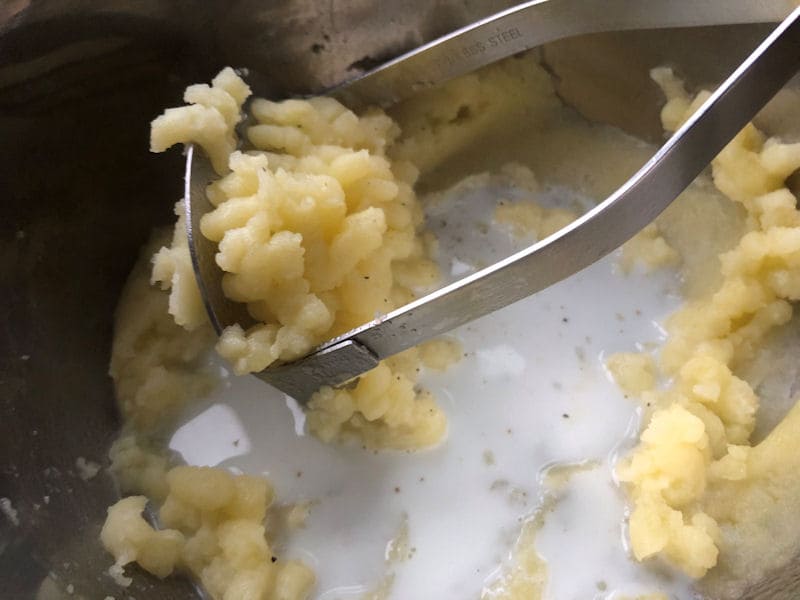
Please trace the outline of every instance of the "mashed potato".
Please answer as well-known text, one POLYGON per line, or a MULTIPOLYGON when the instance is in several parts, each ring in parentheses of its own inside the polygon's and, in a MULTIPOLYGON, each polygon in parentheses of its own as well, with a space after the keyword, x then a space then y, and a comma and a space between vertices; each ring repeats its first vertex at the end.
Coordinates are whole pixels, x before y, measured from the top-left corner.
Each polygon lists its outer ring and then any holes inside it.
MULTIPOLYGON (((115 313, 115 330, 111 355, 110 374, 114 382, 119 407, 125 420, 142 431, 169 427, 186 403, 208 393, 215 385, 216 380, 210 372, 204 368, 204 360, 213 342, 213 333, 205 317, 191 331, 177 325, 168 312, 170 302, 166 295, 150 284, 150 256, 168 237, 163 233, 157 233, 144 249, 123 290, 115 313)), ((190 286, 183 279, 176 283, 173 289, 184 290, 190 286)), ((187 275, 194 286, 193 274, 189 264, 187 275)), ((163 249, 158 262, 163 265, 163 249)))
MULTIPOLYGON (((213 344, 213 334, 204 314, 192 331, 178 325, 168 311, 171 298, 150 283, 150 258, 166 236, 159 234, 146 246, 125 287, 117 309, 111 369, 119 404, 129 429, 110 448, 111 470, 123 494, 134 494, 111 506, 100 537, 104 547, 116 558, 108 573, 123 587, 132 581, 125 574, 125 566, 132 562, 161 579, 176 571, 192 573, 214 599, 254 597, 266 600, 301 600, 307 598, 314 583, 313 573, 301 562, 276 558, 263 523, 273 500, 272 488, 264 477, 235 476, 222 469, 173 466, 161 444, 148 440, 173 427, 182 408, 209 392, 217 382, 203 362, 213 344), (152 502, 162 528, 156 530, 142 515, 148 501, 152 502)), ((188 280, 180 277, 185 237, 177 227, 171 248, 163 248, 155 255, 153 272, 163 274, 168 264, 176 288, 194 294, 194 275, 188 265, 188 280)), ((173 305, 182 308, 188 305, 178 302, 173 305)))
MULTIPOLYGON (((661 374, 673 379, 665 389, 656 389, 649 359, 626 354, 613 358, 609 367, 625 388, 633 387, 654 410, 634 452, 617 467, 618 477, 628 485, 634 505, 630 520, 630 537, 634 555, 640 560, 661 555, 693 577, 702 577, 720 561, 744 554, 759 564, 748 573, 760 575, 792 554, 768 552, 767 545, 780 543, 798 549, 797 536, 778 535, 759 552, 763 536, 742 536, 780 517, 769 505, 782 502, 765 490, 789 487, 789 453, 795 451, 782 426, 755 449, 749 445, 759 399, 748 383, 735 374, 737 367, 752 359, 767 333, 790 320, 793 302, 800 298, 800 217, 794 196, 785 186, 785 179, 800 166, 800 145, 768 139, 750 124, 713 161, 713 180, 719 190, 746 209, 746 230, 737 244, 719 257, 722 276, 717 288, 690 301, 667 322, 668 337, 657 363, 661 374)), ((652 74, 669 98, 661 116, 667 129, 674 130, 708 96, 705 92, 692 99, 668 69, 658 69, 652 74)))
MULTIPOLYGON (((245 331, 239 324, 225 328, 216 348, 238 374, 260 371, 277 361, 290 361, 305 355, 317 345, 410 301, 417 290, 428 289, 438 278, 437 268, 427 257, 421 232, 422 212, 412 188, 418 171, 409 161, 389 160, 385 154, 399 133, 397 125, 379 109, 357 116, 331 97, 275 102, 255 98, 249 106, 256 123, 246 129, 252 151, 235 151, 236 128, 249 89, 230 68, 225 70, 208 86, 191 86, 184 97, 190 106, 168 110, 152 124, 151 147, 157 152, 176 142, 197 142, 207 151, 221 177, 206 192, 215 208, 200 222, 203 235, 218 244, 217 263, 224 272, 223 289, 228 298, 245 304, 258 324, 245 331), (207 124, 215 124, 212 137, 207 124)), ((349 389, 322 388, 308 404, 309 430, 325 441, 359 438, 366 446, 412 449, 439 443, 446 431, 446 418, 430 396, 416 389, 418 356, 413 351, 396 360, 386 361, 349 389)), ((179 218, 172 244, 154 255, 153 279, 170 291, 170 311, 176 323, 192 331, 204 321, 198 290, 193 282, 183 221, 179 218)))
POLYGON ((481 156, 482 170, 486 170, 489 159, 485 151, 487 140, 497 128, 508 123, 540 123, 549 121, 562 105, 556 94, 549 74, 534 61, 532 55, 513 57, 499 62, 488 68, 454 79, 444 85, 421 91, 409 100, 391 108, 389 113, 401 126, 404 135, 388 152, 397 159, 411 161, 426 173, 447 171, 449 166, 459 162, 464 151, 470 149, 478 151, 481 156))
MULTIPOLYGON (((220 177, 206 192, 215 209, 202 220, 202 234, 217 244, 225 294, 246 306, 259 325, 226 329, 215 347, 239 375, 302 356, 319 343, 405 303, 436 282, 438 274, 427 254, 432 245, 421 232, 422 213, 413 189, 419 173, 410 161, 419 160, 428 173, 445 170, 464 147, 505 120, 548 114, 559 103, 543 69, 518 69, 514 58, 490 70, 467 76, 392 110, 407 135, 399 140, 397 123, 379 110, 357 116, 329 97, 276 103, 256 98, 249 107, 256 122, 247 128, 248 148, 240 151, 236 129, 250 91, 232 69, 225 69, 209 85, 190 86, 184 98, 188 106, 168 110, 153 122, 151 148, 159 152, 176 143, 202 144, 220 177)), ((625 246, 620 264, 627 272, 638 261, 651 268, 678 264, 705 282, 692 286, 691 301, 668 322, 668 339, 659 357, 632 352, 610 356, 607 367, 620 385, 647 405, 647 423, 637 448, 616 468, 634 503, 628 527, 635 558, 663 557, 693 577, 719 578, 728 584, 756 579, 800 548, 800 525, 784 526, 800 498, 796 471, 798 408, 761 444, 750 445, 758 399, 752 387, 737 374, 739 366, 754 357, 766 333, 791 317, 791 302, 800 297, 800 214, 784 180, 800 163, 800 147, 769 140, 750 125, 713 162, 715 192, 696 184, 686 193, 702 200, 691 209, 728 215, 717 201, 723 194, 741 206, 743 230, 737 213, 723 224, 742 238, 719 257, 680 255, 681 220, 672 210, 625 246)), ((274 542, 264 524, 273 496, 267 480, 217 469, 173 466, 165 455, 149 448, 139 435, 123 436, 112 449, 113 467, 124 493, 137 494, 112 506, 101 539, 116 561, 110 572, 125 584, 124 565, 134 562, 160 578, 178 570, 193 574, 214 597, 307 598, 314 584, 307 566, 273 555, 274 542), (159 530, 142 516, 149 498, 158 511, 159 530)), ((121 300, 111 369, 124 415, 141 434, 170 422, 188 400, 210 390, 215 380, 201 368, 212 338, 192 272, 180 206, 172 241, 153 254, 151 279, 170 295, 151 287, 146 267, 140 265, 121 300)), ((439 340, 390 358, 346 388, 323 388, 307 403, 307 428, 323 441, 354 440, 370 448, 416 449, 440 443, 446 432, 446 418, 431 396, 416 385, 420 368, 446 369, 464 352, 454 340, 439 340)), ((540 516, 524 526, 510 564, 484 598, 536 598, 545 590, 548 568, 534 547, 540 516)), ((517 235, 543 238, 574 219, 576 212, 517 201, 503 204, 494 215, 517 235)), ((670 98, 662 116, 666 128, 675 129, 698 104, 667 69, 653 73, 670 98)))
POLYGON ((680 256, 676 250, 670 246, 663 236, 659 228, 658 222, 653 222, 648 225, 623 245, 620 265, 625 273, 630 272, 636 264, 641 264, 650 270, 665 267, 675 266, 680 263, 680 256))
POLYGON ((203 467, 177 466, 165 473, 168 493, 158 513, 161 529, 155 530, 142 516, 148 499, 143 496, 131 496, 121 500, 111 507, 101 533, 101 542, 116 560, 110 571, 120 578, 121 568, 133 561, 157 577, 164 578, 177 569, 189 570, 213 598, 255 598, 285 600, 306 599, 314 583, 314 576, 307 566, 298 561, 285 561, 277 558, 266 539, 264 522, 273 494, 265 478, 245 475, 232 475, 222 469, 203 467))
MULTIPOLYGON (((250 90, 232 69, 225 69, 208 85, 189 86, 183 99, 191 105, 167 111, 152 123, 151 149, 159 152, 178 142, 201 143, 221 178, 210 186, 207 195, 216 208, 200 223, 203 234, 220 245, 216 260, 225 273, 224 292, 245 305, 259 324, 246 331, 237 325, 225 329, 216 346, 238 374, 262 370, 273 362, 297 359, 321 342, 403 304, 436 281, 439 273, 427 256, 420 228, 422 213, 412 188, 418 172, 409 162, 390 161, 384 153, 399 131, 393 121, 377 110, 359 117, 328 97, 278 103, 255 99, 251 110, 258 123, 247 130, 254 150, 240 153, 235 129, 250 90)), ((124 493, 136 493, 111 507, 100 539, 116 560, 109 572, 122 586, 130 583, 123 568, 132 561, 160 578, 180 569, 194 574, 213 598, 306 599, 315 581, 309 569, 298 561, 282 561, 273 556, 263 523, 273 494, 265 478, 230 475, 225 469, 173 467, 165 454, 149 446, 142 435, 168 428, 188 400, 204 396, 216 383, 202 365, 213 339, 192 269, 180 203, 176 207, 177 221, 170 245, 153 252, 162 236, 146 248, 145 256, 152 254, 152 274, 143 259, 135 267, 119 304, 111 368, 123 414, 134 429, 111 447, 112 469, 124 493), (142 517, 148 498, 158 505, 159 530, 155 529, 142 517)), ((442 338, 386 360, 347 389, 322 388, 308 403, 308 429, 325 441, 355 438, 365 446, 413 449, 438 443, 446 433, 446 419, 432 397, 415 385, 422 366, 443 371, 463 354, 457 341, 442 338)))

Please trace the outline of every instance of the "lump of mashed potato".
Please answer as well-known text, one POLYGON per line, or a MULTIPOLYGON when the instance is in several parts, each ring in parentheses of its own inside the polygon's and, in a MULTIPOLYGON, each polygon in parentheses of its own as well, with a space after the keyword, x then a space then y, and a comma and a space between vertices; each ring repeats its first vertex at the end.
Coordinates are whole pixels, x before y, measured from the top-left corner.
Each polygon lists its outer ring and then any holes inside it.
MULTIPOLYGON (((754 450, 749 443, 759 399, 749 384, 735 374, 738 366, 752 358, 768 332, 790 320, 793 302, 800 299, 800 217, 794 196, 785 186, 785 179, 800 166, 800 146, 767 138, 750 124, 711 163, 714 186, 746 210, 746 229, 737 245, 720 256, 721 278, 717 288, 690 301, 667 321, 668 336, 657 365, 663 375, 673 378, 668 388, 657 390, 647 361, 624 360, 624 381, 632 381, 654 409, 637 448, 618 467, 618 477, 627 484, 634 504, 630 519, 630 537, 633 553, 640 560, 661 554, 692 577, 702 577, 719 562, 724 566, 728 556, 772 557, 779 567, 775 553, 755 551, 757 535, 744 542, 742 533, 773 522, 767 505, 775 503, 769 489, 787 487, 788 452, 794 450, 782 427, 754 450), (652 382, 650 391, 639 382, 652 382)), ((669 69, 657 69, 652 74, 669 99, 661 114, 666 129, 675 130, 707 96, 705 92, 692 99, 669 69)), ((791 544, 799 550, 796 535, 791 544)))
POLYGON ((234 128, 240 120, 242 105, 252 91, 232 68, 225 68, 212 81, 211 85, 199 84, 189 86, 184 93, 184 101, 191 106, 168 109, 155 120, 151 133, 150 148, 152 152, 162 152, 173 145, 185 141, 187 135, 205 149, 216 171, 221 174, 227 171, 228 157, 236 148, 237 140, 234 128))
MULTIPOLYGON (((376 368, 362 376, 353 388, 337 388, 325 387, 312 397, 308 406, 307 422, 309 430, 324 442, 338 439, 355 439, 370 448, 388 447, 398 449, 411 449, 433 445, 441 439, 446 430, 446 420, 431 394, 415 389, 420 363, 419 350, 412 348, 383 362, 376 368)), ((449 349, 433 349, 439 355, 434 359, 437 363, 447 361, 449 349)))
POLYGON ((273 497, 272 489, 265 478, 246 475, 233 475, 222 469, 205 467, 177 466, 166 472, 167 495, 157 514, 163 529, 155 530, 142 516, 148 499, 143 496, 131 496, 121 500, 111 507, 101 533, 101 542, 116 560, 110 571, 122 585, 126 583, 122 570, 124 566, 134 561, 145 570, 160 578, 166 577, 178 569, 187 571, 194 575, 213 599, 244 598, 259 598, 265 600, 302 600, 307 598, 314 584, 314 574, 302 562, 277 558, 265 535, 264 521, 273 497))
MULTIPOLYGON (((229 298, 246 304, 253 317, 262 323, 250 331, 228 329, 217 349, 230 360, 238 374, 261 370, 276 360, 294 360, 318 344, 394 308, 408 297, 408 288, 395 283, 394 266, 403 261, 425 261, 417 231, 423 216, 412 189, 417 171, 410 163, 391 163, 384 153, 399 132, 394 122, 378 110, 359 117, 331 98, 274 102, 256 98, 250 108, 257 123, 246 130, 254 151, 247 153, 231 150, 221 171, 223 177, 211 185, 207 195, 215 208, 201 220, 202 234, 219 245, 216 261, 225 273, 223 288, 229 298)), ((153 148, 162 148, 161 140, 199 143, 212 156, 216 149, 193 128, 190 116, 198 107, 206 113, 219 112, 220 98, 225 97, 226 113, 217 120, 227 126, 226 135, 233 135, 244 95, 235 96, 227 89, 237 76, 226 69, 203 94, 187 95, 190 106, 170 110, 153 122, 153 148), (227 111, 235 105, 234 118, 227 111)), ((184 304, 173 282, 159 275, 165 258, 157 254, 154 276, 170 288, 176 303, 184 304)), ((193 319, 175 319, 191 324, 193 319)))
MULTIPOLYGON (((298 359, 319 344, 411 301, 416 291, 430 288, 439 278, 435 264, 428 259, 420 229, 424 217, 412 187, 419 171, 408 161, 388 159, 387 152, 399 133, 397 125, 379 109, 369 110, 360 117, 330 97, 274 102, 258 98, 249 105, 255 124, 247 128, 248 151, 236 150, 236 126, 249 90, 232 69, 225 69, 207 86, 190 86, 184 98, 190 105, 168 110, 152 124, 151 147, 158 152, 175 143, 198 143, 206 150, 221 178, 210 185, 206 194, 215 208, 201 219, 201 233, 218 244, 217 263, 224 272, 223 289, 228 298, 244 304, 258 324, 246 330, 236 324, 225 329, 216 348, 238 374, 262 371, 274 362, 298 359)), ((447 431, 444 415, 429 396, 416 390, 416 368, 398 368, 418 355, 412 353, 403 359, 384 362, 350 389, 321 389, 308 404, 310 430, 326 441, 356 436, 369 446, 409 449, 438 443, 447 431)), ((170 291, 170 312, 177 323, 192 331, 203 320, 198 291, 193 282, 183 225, 179 218, 172 244, 154 255, 153 279, 170 291)))
POLYGON ((131 579, 123 576, 123 566, 135 561, 144 569, 160 578, 164 578, 173 572, 185 543, 183 535, 175 530, 155 530, 142 516, 148 500, 143 496, 129 496, 119 501, 108 509, 108 515, 101 532, 101 541, 108 552, 115 557, 116 562, 109 570, 123 587, 131 584, 131 579))

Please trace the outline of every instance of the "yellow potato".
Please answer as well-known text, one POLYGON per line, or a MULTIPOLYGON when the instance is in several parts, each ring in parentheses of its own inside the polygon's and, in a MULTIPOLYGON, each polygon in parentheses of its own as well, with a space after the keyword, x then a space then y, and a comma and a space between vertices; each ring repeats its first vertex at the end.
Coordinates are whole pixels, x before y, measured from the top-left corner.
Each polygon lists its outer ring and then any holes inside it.
MULTIPOLYGON (((800 166, 800 146, 768 139, 750 124, 712 161, 713 180, 718 189, 747 210, 747 229, 735 245, 720 256, 721 279, 717 288, 692 300, 667 321, 668 337, 659 361, 660 371, 674 379, 667 389, 649 393, 648 398, 663 408, 653 413, 638 446, 618 467, 618 475, 629 487, 633 503, 629 532, 634 555, 640 560, 660 554, 693 577, 702 577, 719 562, 731 579, 744 577, 743 572, 759 577, 794 553, 777 554, 773 548, 800 547, 792 526, 782 530, 778 523, 792 521, 774 506, 800 499, 800 494, 789 473, 797 443, 782 434, 788 425, 782 425, 763 443, 751 449, 749 439, 755 425, 758 397, 748 383, 734 374, 736 367, 753 357, 767 333, 790 320, 793 302, 800 299, 800 217, 793 194, 785 187, 785 178, 800 166), (744 531, 773 530, 771 540, 744 531), (755 564, 745 570, 746 556, 755 564)), ((662 113, 665 128, 674 131, 708 94, 692 99, 669 69, 657 69, 652 74, 669 99, 662 113)), ((609 366, 624 387, 653 387, 645 370, 624 356, 609 366)))

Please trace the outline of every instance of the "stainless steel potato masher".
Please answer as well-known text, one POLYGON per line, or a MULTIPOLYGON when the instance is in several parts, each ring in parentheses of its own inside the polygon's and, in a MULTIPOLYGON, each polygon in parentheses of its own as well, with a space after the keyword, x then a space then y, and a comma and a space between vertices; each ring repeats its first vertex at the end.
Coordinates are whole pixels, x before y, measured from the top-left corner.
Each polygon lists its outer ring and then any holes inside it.
MULTIPOLYGON (((750 0, 534 0, 494 15, 423 46, 328 92, 352 108, 391 104, 424 89, 516 53, 559 39, 590 33, 642 29, 773 22, 781 23, 640 170, 603 202, 560 231, 507 258, 327 342, 297 361, 270 367, 255 375, 303 403, 323 385, 339 385, 377 366, 378 361, 533 294, 585 268, 623 244, 664 210, 800 68, 800 7, 788 0, 783 5, 750 0)), ((205 195, 205 186, 216 177, 207 159, 190 145, 186 155, 185 201, 189 242, 195 274, 212 324, 219 334, 226 326, 238 323, 245 327, 254 322, 243 306, 227 299, 222 292, 222 272, 215 262, 216 245, 199 234, 200 218, 212 208, 205 195)))

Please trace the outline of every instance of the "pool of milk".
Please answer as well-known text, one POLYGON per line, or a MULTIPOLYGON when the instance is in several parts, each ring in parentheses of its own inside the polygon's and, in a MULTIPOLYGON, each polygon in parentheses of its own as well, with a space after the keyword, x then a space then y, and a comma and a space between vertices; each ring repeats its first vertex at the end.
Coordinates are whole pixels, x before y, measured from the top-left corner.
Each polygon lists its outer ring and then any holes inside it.
MULTIPOLYGON (((443 374, 427 373, 421 382, 436 395, 450 422, 447 440, 438 447, 418 452, 371 452, 356 446, 325 445, 303 432, 303 414, 293 401, 256 378, 229 376, 220 362, 223 381, 202 413, 196 414, 176 431, 169 445, 193 465, 217 465, 270 477, 281 503, 311 502, 305 526, 292 532, 280 554, 305 560, 317 574, 316 598, 320 600, 352 600, 379 589, 390 590, 386 597, 398 600, 462 600, 474 598, 500 574, 524 522, 536 513, 548 491, 543 474, 554 465, 584 464, 562 484, 537 536, 536 549, 547 562, 549 575, 545 597, 554 600, 616 599, 624 595, 661 591, 681 600, 690 597, 687 582, 662 567, 637 565, 629 558, 624 541, 625 500, 612 478, 613 459, 632 444, 639 426, 636 401, 626 398, 604 370, 604 357, 616 351, 631 351, 663 339, 658 322, 680 304, 675 272, 621 274, 612 255, 549 289, 452 332, 463 344, 465 358, 443 374), (391 550, 401 536, 405 551, 401 560, 391 550)), ((496 199, 530 197, 530 193, 489 177, 476 186, 463 186, 427 207, 429 224, 440 240, 439 265, 448 281, 505 256, 531 240, 517 240, 491 221, 496 199)), ((587 204, 584 199, 565 188, 544 188, 536 198, 543 203, 587 204)))

